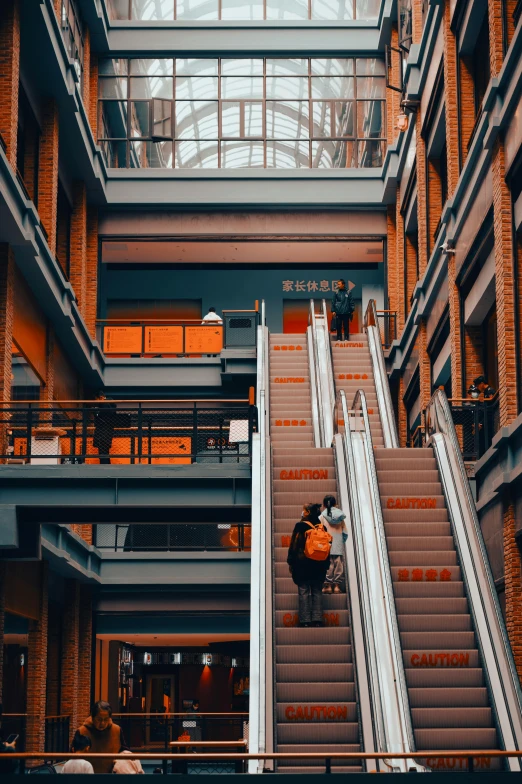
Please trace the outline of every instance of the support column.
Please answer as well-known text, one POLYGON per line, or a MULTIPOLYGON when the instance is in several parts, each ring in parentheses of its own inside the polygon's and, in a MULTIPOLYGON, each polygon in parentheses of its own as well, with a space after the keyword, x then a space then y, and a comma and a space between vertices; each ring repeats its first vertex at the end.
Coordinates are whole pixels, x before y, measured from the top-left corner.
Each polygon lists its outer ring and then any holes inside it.
POLYGON ((73 209, 71 219, 70 246, 70 273, 69 278, 75 294, 81 315, 85 317, 86 299, 86 261, 87 239, 87 207, 86 188, 84 182, 76 181, 73 186, 73 209))
POLYGON ((401 376, 399 384, 398 414, 398 424, 397 422, 399 442, 400 447, 405 448, 407 444, 407 412, 403 400, 405 392, 405 386, 403 378, 401 376))
POLYGON ((91 692, 92 658, 92 588, 88 585, 81 585, 80 592, 79 635, 79 647, 78 670, 79 677, 78 696, 78 706, 77 713, 79 724, 90 715, 91 692))
POLYGON ((422 278, 426 269, 428 261, 428 238, 427 215, 427 198, 428 188, 427 181, 426 150, 425 143, 421 133, 421 121, 420 112, 418 112, 416 122, 416 155, 417 187, 418 201, 417 205, 418 225, 418 247, 419 269, 419 277, 422 278))
POLYGON ((396 213, 396 209, 394 205, 389 205, 387 211, 387 276, 388 306, 391 311, 398 311, 399 301, 398 279, 397 238, 396 213))
POLYGON ((420 392, 421 411, 425 410, 431 398, 431 364, 429 355, 427 351, 427 338, 426 323, 423 318, 420 322, 417 343, 419 358, 419 370, 420 392))
POLYGON ((90 206, 87 209, 87 233, 86 256, 86 293, 85 316, 86 324, 92 338, 96 339, 96 326, 98 294, 98 208, 90 206))
POLYGON ((428 240, 427 244, 428 250, 428 259, 430 258, 434 248, 435 242, 435 234, 439 225, 443 207, 442 198, 442 192, 440 174, 434 162, 429 159, 427 163, 428 199, 428 203, 429 207, 428 212, 427 228, 428 240))
POLYGON ((464 392, 466 391, 471 383, 478 377, 484 373, 482 361, 483 351, 483 339, 481 326, 464 326, 465 371, 463 381, 464 392))
POLYGON ((38 209, 41 221, 47 234, 47 241, 52 254, 56 256, 57 213, 58 191, 59 134, 59 121, 57 105, 54 100, 50 99, 45 104, 43 109, 42 132, 40 143, 38 190, 38 209))
POLYGON ((77 580, 67 580, 65 590, 65 602, 63 610, 62 631, 61 674, 61 691, 60 714, 70 716, 70 740, 78 724, 78 702, 79 680, 78 664, 79 660, 79 623, 80 601, 80 585, 77 580))
POLYGON ((450 340, 451 352, 451 382, 452 397, 459 398, 463 396, 462 368, 461 333, 460 294, 456 281, 455 256, 451 253, 448 257, 448 277, 449 299, 450 340))
MULTIPOLYGON (((398 134, 396 127, 396 122, 400 109, 400 104, 401 94, 394 90, 389 90, 387 97, 387 133, 388 145, 392 145, 398 134)), ((401 66, 401 60, 398 53, 391 51, 391 72, 390 76, 391 84, 398 87, 401 76, 400 72, 401 66)), ((394 22, 391 32, 391 44, 394 48, 398 48, 398 31, 397 26, 394 22)))
POLYGON ((397 282, 396 286, 397 290, 398 307, 397 311, 398 331, 398 335, 400 335, 404 327, 406 313, 405 290, 405 258, 404 235, 404 219, 401 213, 401 207, 400 188, 397 186, 396 205, 396 245, 397 249, 396 253, 397 263, 397 282))
POLYGON ((2 655, 0 657, 0 708, 3 703, 3 671, 4 655, 3 657, 4 643, 5 615, 5 583, 7 566, 6 562, 0 562, 0 651, 2 651, 2 655))
POLYGON ((497 0, 488 0, 489 44, 490 42, 490 65, 491 77, 496 77, 501 70, 504 59, 504 22, 503 17, 504 11, 503 7, 504 3, 497 0))
MULTIPOLYGON (((48 562, 42 561, 41 566, 40 620, 30 622, 28 638, 27 696, 26 750, 36 752, 44 751, 45 747, 46 686, 47 674, 48 599, 48 562)), ((37 764, 36 760, 31 764, 37 764)))
POLYGON ((522 616, 522 582, 519 550, 515 537, 515 533, 517 526, 515 510, 515 506, 512 500, 508 498, 504 501, 503 526, 504 560, 505 578, 506 616, 506 626, 519 678, 522 680, 522 639, 520 633, 520 620, 522 616))
POLYGON ((451 0, 445 0, 443 20, 444 58, 445 113, 446 117, 447 180, 448 186, 448 198, 452 197, 458 182, 461 168, 459 143, 458 90, 457 46, 455 37, 451 28, 451 0))
POLYGON ((12 356, 12 345, 14 314, 14 253, 8 244, 0 243, 0 250, 0 400, 9 400, 11 396, 12 356))
POLYGON ((518 415, 516 348, 515 294, 514 255, 512 223, 512 205, 511 194, 505 180, 505 163, 504 146, 502 140, 497 140, 493 152, 492 160, 493 190, 495 274, 497 325, 500 422, 501 427, 509 425, 518 415))
POLYGON ((16 172, 17 152, 17 141, 20 57, 20 19, 19 0, 3 0, 0 15, 0 132, 6 146, 8 161, 16 172))
POLYGON ((97 55, 91 53, 90 58, 88 98, 85 94, 84 100, 92 133, 96 142, 97 139, 98 113, 98 60, 97 55))

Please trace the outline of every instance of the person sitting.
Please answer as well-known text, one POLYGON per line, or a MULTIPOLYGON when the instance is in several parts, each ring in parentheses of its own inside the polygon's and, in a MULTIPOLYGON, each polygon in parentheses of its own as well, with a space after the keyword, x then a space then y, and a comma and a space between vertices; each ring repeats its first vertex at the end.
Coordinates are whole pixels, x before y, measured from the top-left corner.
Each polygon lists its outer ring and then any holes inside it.
POLYGON ((61 773, 72 774, 93 774, 94 770, 93 766, 90 762, 83 759, 69 759, 62 767, 61 773))

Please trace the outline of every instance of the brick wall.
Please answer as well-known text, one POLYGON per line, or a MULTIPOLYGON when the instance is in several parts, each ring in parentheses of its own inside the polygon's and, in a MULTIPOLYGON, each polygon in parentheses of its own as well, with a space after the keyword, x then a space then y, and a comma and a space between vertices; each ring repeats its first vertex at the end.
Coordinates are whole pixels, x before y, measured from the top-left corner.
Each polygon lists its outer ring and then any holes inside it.
POLYGON ((85 317, 86 303, 86 261, 87 239, 87 203, 86 188, 83 182, 75 181, 73 188, 73 210, 71 220, 70 272, 70 281, 76 297, 81 315, 85 317))
POLYGON ((80 594, 79 639, 78 671, 79 675, 77 714, 79 724, 83 722, 90 714, 91 694, 91 683, 92 627, 92 588, 88 585, 81 585, 80 594))
POLYGON ((442 200, 442 195, 441 180, 439 172, 438 163, 428 159, 427 168, 428 206, 428 222, 427 226, 428 240, 428 256, 430 256, 434 248, 435 240, 435 234, 439 225, 443 207, 442 200))
POLYGON ((58 109, 55 102, 49 98, 44 105, 42 123, 42 133, 40 143, 38 192, 38 206, 40 218, 48 236, 48 244, 52 254, 56 254, 57 201, 58 193, 59 129, 58 109))
POLYGON ((404 395, 406 390, 403 378, 401 377, 399 384, 398 411, 398 420, 397 424, 399 441, 400 447, 406 447, 407 443, 407 432, 408 428, 407 421, 407 415, 406 408, 404 404, 404 395))
POLYGON ((41 566, 40 617, 39 621, 30 621, 28 637, 27 697, 26 702, 27 708, 26 751, 44 751, 45 743, 46 689, 47 671, 48 601, 48 564, 44 561, 41 566))
POLYGON ((461 168, 455 163, 459 161, 459 140, 458 89, 457 81, 458 77, 456 46, 456 40, 450 25, 451 13, 450 0, 445 0, 443 22, 444 54, 445 107, 446 125, 447 168, 448 198, 452 197, 457 184, 461 168))
POLYGON ((87 212, 86 266, 86 299, 85 318, 87 327, 92 337, 96 338, 97 299, 98 285, 98 211, 96 207, 89 206, 87 212))
POLYGON ((488 13, 489 31, 490 53, 490 68, 491 76, 494 77, 498 75, 501 69, 504 58, 504 36, 503 3, 498 0, 488 0, 488 13))
POLYGON ((431 363, 429 355, 427 351, 427 341, 426 324, 423 319, 419 326, 417 343, 419 355, 419 370, 420 392, 421 412, 426 408, 431 398, 431 363))
POLYGON ((483 356, 483 335, 481 326, 464 326, 465 373, 463 380, 463 384, 466 394, 470 384, 479 376, 484 374, 484 370, 482 358, 483 356))
POLYGON ((48 627, 47 656, 47 678, 46 701, 46 716, 56 716, 60 714, 60 686, 61 680, 60 676, 61 656, 62 616, 62 606, 49 602, 48 627))
POLYGON ((396 286, 398 301, 397 315, 398 331, 402 331, 405 321, 406 312, 404 292, 405 268, 404 222, 403 216, 401 213, 401 207, 400 190, 397 186, 396 215, 396 241, 397 245, 396 258, 397 258, 396 271, 397 279, 396 286))
POLYGON ((98 59, 96 55, 91 53, 89 71, 89 81, 88 96, 85 100, 86 107, 91 129, 95 140, 97 140, 97 127, 98 123, 97 119, 98 107, 97 97, 98 91, 98 59))
POLYGON ((422 128, 420 112, 417 113, 416 140, 416 162, 418 205, 418 236, 419 258, 419 274, 421 278, 426 270, 428 260, 427 198, 427 183, 426 150, 425 143, 422 137, 422 128))
POLYGON ((79 656, 79 622, 80 600, 80 584, 75 580, 67 580, 65 588, 62 627, 61 678, 60 713, 71 717, 70 730, 73 734, 78 724, 78 700, 79 678, 78 666, 79 656))
POLYGON ((19 0, 3 0, 0 13, 0 132, 6 145, 8 159, 12 167, 16 170, 19 82, 20 38, 20 17, 19 0))
POLYGON ((503 528, 504 560, 506 611, 506 623, 509 639, 511 643, 515 663, 519 677, 522 681, 522 635, 520 629, 522 614, 522 586, 520 556, 518 546, 514 536, 517 525, 514 504, 507 498, 504 503, 503 528))
POLYGON ((388 304, 389 309, 393 311, 397 311, 399 302, 398 277, 397 238, 396 215, 396 209, 394 205, 389 205, 387 211, 387 274, 388 304))
POLYGON ((12 352, 12 344, 14 313, 14 252, 6 243, 0 243, 0 399, 9 400, 11 396, 12 352))
POLYGON ((451 254, 448 258, 448 277, 449 299, 450 336, 451 356, 451 365, 452 397, 461 398, 463 393, 462 368, 461 333, 460 298, 460 293, 456 283, 455 256, 451 254))
POLYGON ((468 144, 475 125, 474 96, 474 87, 471 69, 470 57, 461 57, 459 60, 459 70, 460 100, 459 112, 460 132, 460 153, 462 164, 465 162, 468 154, 468 144))
POLYGON ((410 302, 417 280, 417 251, 410 235, 406 235, 405 249, 406 259, 406 290, 405 294, 406 298, 405 307, 405 314, 408 315, 410 308, 410 302))

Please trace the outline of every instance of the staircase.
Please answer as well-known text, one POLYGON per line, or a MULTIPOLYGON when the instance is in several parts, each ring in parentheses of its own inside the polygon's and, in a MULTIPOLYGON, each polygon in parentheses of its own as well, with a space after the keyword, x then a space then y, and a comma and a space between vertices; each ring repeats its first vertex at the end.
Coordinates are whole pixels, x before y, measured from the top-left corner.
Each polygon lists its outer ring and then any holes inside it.
MULTIPOLYGON (((337 388, 345 389, 349 407, 358 388, 364 388, 367 397, 385 530, 416 746, 418 751, 426 751, 425 764, 439 771, 453 771, 467 768, 467 762, 429 755, 434 749, 498 749, 498 740, 466 596, 439 475, 432 449, 384 449, 370 356, 365 336, 354 336, 349 344, 333 348, 334 372, 337 388)), ((477 768, 493 770, 502 767, 501 760, 476 761, 477 768)))
MULTIPOLYGON (((289 542, 295 523, 300 519, 303 502, 321 502, 326 493, 336 495, 337 489, 333 450, 314 448, 307 344, 305 335, 272 334, 270 340, 270 422, 273 462, 273 549, 275 564, 275 612, 276 738, 277 752, 360 752, 359 733, 347 598, 346 594, 323 595, 324 628, 298 628, 298 589, 291 579, 286 561, 289 542)), ((324 764, 319 760, 308 763, 292 759, 279 763, 278 770, 283 773, 324 773, 324 764)), ((362 770, 359 765, 347 766, 333 760, 336 772, 362 770)))

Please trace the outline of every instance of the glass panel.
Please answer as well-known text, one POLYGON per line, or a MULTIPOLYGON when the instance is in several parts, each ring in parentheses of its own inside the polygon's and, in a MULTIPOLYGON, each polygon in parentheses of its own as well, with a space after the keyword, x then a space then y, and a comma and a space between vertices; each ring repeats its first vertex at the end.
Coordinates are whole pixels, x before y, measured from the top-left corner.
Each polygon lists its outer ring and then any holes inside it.
POLYGON ((350 168, 355 166, 354 153, 355 155, 355 142, 335 141, 320 141, 312 143, 312 168, 350 168))
POLYGON ((306 20, 309 18, 308 9, 308 0, 266 0, 266 18, 272 20, 306 20))
POLYGON ((224 20, 263 20, 263 0, 221 0, 221 18, 224 20))
POLYGON ((282 76, 289 75, 293 76, 298 75, 308 75, 308 62, 307 58, 273 59, 268 58, 266 62, 266 72, 267 76, 282 76))
POLYGON ((217 77, 176 77, 176 98, 187 100, 210 100, 218 98, 218 81, 217 77))
POLYGON ((357 133, 358 137, 379 137, 384 136, 384 103, 377 101, 359 101, 357 107, 357 133))
POLYGON ((357 75, 385 75, 385 65, 384 60, 373 58, 358 58, 356 61, 356 71, 357 75))
POLYGON ((126 168, 126 155, 127 143, 124 141, 101 141, 100 145, 106 161, 108 168, 126 168))
POLYGON ((179 141, 175 143, 176 168, 218 168, 218 141, 204 141, 179 141))
POLYGON ((357 77, 357 98, 361 98, 385 99, 386 95, 385 77, 373 77, 370 76, 366 77, 357 77))
POLYGON ((359 167, 364 168, 377 168, 382 166, 385 153, 385 141, 380 141, 371 140, 367 141, 358 141, 359 155, 359 167))
POLYGON ((170 58, 166 59, 150 59, 134 58, 130 60, 130 75, 157 76, 169 76, 173 74, 174 61, 170 58))
POLYGON ((172 137, 172 102, 168 101, 155 99, 152 103, 153 123, 151 136, 155 137, 168 138, 172 137))
POLYGON ((106 0, 106 3, 109 19, 114 20, 125 20, 129 18, 129 4, 128 0, 106 0))
POLYGON ((122 101, 104 101, 99 103, 99 138, 127 138, 127 103, 122 101))
POLYGON ((165 99, 172 98, 173 90, 173 77, 152 76, 154 77, 132 77, 130 80, 130 95, 134 98, 163 98, 165 99))
POLYGON ((226 141, 221 143, 221 168, 263 168, 264 162, 263 142, 235 141, 226 141))
POLYGON ((241 104, 238 102, 224 102, 222 105, 222 133, 223 137, 240 137, 241 117, 241 104))
POLYGON ((335 108, 335 129, 333 135, 338 136, 349 136, 353 137, 355 134, 355 111, 353 102, 347 102, 343 103, 337 102, 334 104, 335 108))
POLYGON ((242 98, 246 99, 251 98, 263 98, 263 79, 258 77, 223 77, 221 80, 221 88, 222 98, 242 98))
POLYGON ((259 58, 237 58, 233 59, 222 59, 221 64, 221 74, 224 76, 263 76, 263 60, 259 58))
POLYGON ((127 78, 105 78, 107 77, 98 79, 98 85, 99 97, 104 98, 108 98, 125 99, 127 96, 127 78))
POLYGON ((353 19, 353 0, 312 0, 312 19, 331 20, 349 20, 353 19))
POLYGON ((119 76, 127 74, 128 60, 115 58, 112 59, 104 58, 99 59, 99 75, 115 75, 119 76))
POLYGON ((132 0, 131 13, 131 18, 136 20, 157 21, 174 20, 174 0, 132 0))
POLYGON ((267 142, 267 167, 284 169, 293 168, 309 168, 310 164, 309 159, 309 143, 300 141, 275 141, 271 142, 267 142))
POLYGON ((218 0, 177 0, 177 20, 213 20, 218 19, 218 0))
POLYGON ((308 79, 304 77, 267 77, 267 98, 278 99, 308 99, 308 79))
POLYGON ((352 58, 312 58, 311 63, 311 71, 312 75, 323 76, 348 76, 353 75, 353 67, 354 63, 352 58))
POLYGON ((312 104, 313 108, 313 130, 312 132, 314 137, 329 137, 335 135, 331 120, 331 102, 315 102, 312 104))
POLYGON ((267 137, 274 139, 290 139, 309 138, 309 106, 308 102, 273 102, 269 101, 267 104, 267 137))
POLYGON ((261 137, 264 135, 263 120, 263 104, 259 102, 248 102, 244 104, 244 117, 245 137, 261 137))
POLYGON ((348 99, 354 97, 354 79, 350 77, 312 77, 312 98, 327 99, 331 98, 348 99))
POLYGON ((218 76, 218 59, 206 58, 202 59, 198 58, 179 58, 175 60, 177 76, 218 76))
POLYGON ((150 105, 148 101, 144 101, 140 102, 131 102, 131 137, 149 137, 149 107, 150 105))
POLYGON ((377 19, 379 15, 381 0, 355 0, 356 4, 356 17, 360 19, 377 19))
POLYGON ((177 138, 186 139, 218 139, 218 102, 176 101, 176 134, 177 138))
POLYGON ((130 168, 171 168, 173 161, 173 143, 169 141, 153 142, 155 141, 130 141, 130 168))

